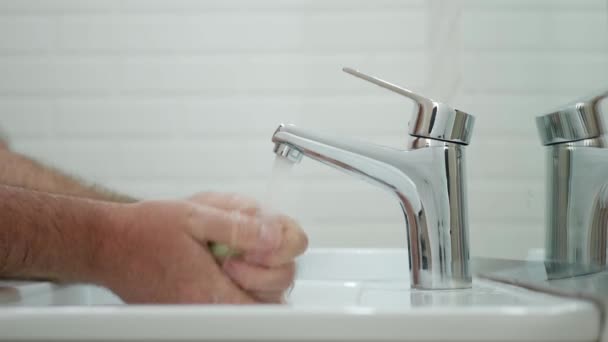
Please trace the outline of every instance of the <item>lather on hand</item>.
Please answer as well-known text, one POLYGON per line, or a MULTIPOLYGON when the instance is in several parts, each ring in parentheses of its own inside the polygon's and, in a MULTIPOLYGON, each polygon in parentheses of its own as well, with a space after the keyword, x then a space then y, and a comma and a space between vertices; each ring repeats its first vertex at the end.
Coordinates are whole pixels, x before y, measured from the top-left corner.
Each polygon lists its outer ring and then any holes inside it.
MULTIPOLYGON (((266 229, 279 229, 281 238, 278 247, 273 249, 266 249, 261 246, 246 250, 241 250, 238 243, 234 241, 221 244, 229 248, 230 253, 219 258, 225 272, 238 284, 244 289, 248 290, 256 298, 263 301, 280 302, 286 289, 292 285, 295 274, 295 266, 294 259, 306 250, 308 243, 307 236, 293 219, 287 216, 274 213, 266 209, 261 208, 258 202, 253 199, 236 194, 216 193, 201 193, 191 198, 194 202, 206 203, 211 206, 232 212, 232 216, 244 215, 261 223, 262 234, 267 233, 266 229)), ((232 238, 238 240, 238 234, 232 238)))

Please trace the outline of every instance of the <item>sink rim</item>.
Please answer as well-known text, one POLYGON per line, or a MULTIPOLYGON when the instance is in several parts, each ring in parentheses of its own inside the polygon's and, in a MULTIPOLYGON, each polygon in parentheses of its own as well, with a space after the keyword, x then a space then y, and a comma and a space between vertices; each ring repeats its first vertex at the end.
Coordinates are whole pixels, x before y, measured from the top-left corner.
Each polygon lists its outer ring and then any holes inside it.
POLYGON ((81 340, 89 338, 112 340, 166 338, 176 340, 200 339, 207 340, 259 339, 272 340, 329 340, 334 339, 357 340, 367 339, 372 340, 443 340, 447 339, 481 341, 495 340, 499 341, 512 340, 524 341, 541 340, 566 341, 589 341, 598 339, 600 331, 599 313, 593 304, 581 301, 571 300, 549 311, 540 308, 525 310, 476 310, 422 308, 418 310, 390 310, 365 307, 320 308, 316 307, 303 307, 296 309, 278 305, 256 305, 241 307, 223 305, 219 306, 151 306, 147 305, 82 307, 22 307, 0 308, 0 329, 3 333, 0 340, 29 339, 54 339, 81 340), (472 324, 476 329, 466 328, 472 324), (443 326, 447 329, 437 329, 443 326))
MULTIPOLYGON (((482 279, 475 279, 476 282, 505 290, 526 293, 532 296, 547 296, 553 298, 548 305, 530 306, 505 305, 501 308, 477 306, 465 307, 440 307, 390 308, 359 305, 323 306, 304 306, 258 305, 246 306, 214 305, 133 305, 38 307, 0 306, 0 340, 29 339, 52 339, 81 340, 91 338, 111 340, 152 339, 190 340, 194 339, 221 340, 249 339, 266 340, 440 340, 450 339, 479 341, 484 340, 519 340, 589 341, 598 339, 601 327, 599 310, 591 302, 555 296, 482 279)), ((408 255, 404 249, 324 249, 311 249, 318 257, 325 253, 369 255, 408 255)), ((60 290, 70 286, 44 284, 49 288, 60 290)), ((299 284, 309 284, 318 280, 300 279, 299 284)), ((338 285, 345 280, 320 280, 338 285)), ((26 283, 20 286, 40 286, 40 282, 26 283)), ((394 281, 406 280, 397 276, 394 281)))

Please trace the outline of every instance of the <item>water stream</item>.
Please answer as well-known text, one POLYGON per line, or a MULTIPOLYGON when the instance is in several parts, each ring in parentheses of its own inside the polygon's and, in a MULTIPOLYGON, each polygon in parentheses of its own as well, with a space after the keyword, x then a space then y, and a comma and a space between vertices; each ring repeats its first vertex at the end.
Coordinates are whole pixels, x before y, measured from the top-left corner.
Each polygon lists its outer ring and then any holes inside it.
POLYGON ((263 202, 263 207, 270 211, 279 211, 283 209, 282 203, 287 197, 289 190, 288 184, 290 175, 291 175, 294 163, 286 158, 277 155, 274 161, 271 175, 263 202))

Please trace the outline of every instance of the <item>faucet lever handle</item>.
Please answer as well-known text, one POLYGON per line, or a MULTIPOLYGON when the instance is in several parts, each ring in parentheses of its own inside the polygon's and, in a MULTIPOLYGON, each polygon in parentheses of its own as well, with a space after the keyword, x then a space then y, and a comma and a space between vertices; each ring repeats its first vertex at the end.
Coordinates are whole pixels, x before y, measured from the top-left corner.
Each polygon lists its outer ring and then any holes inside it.
POLYGON ((608 89, 596 94, 576 100, 550 113, 535 117, 539 134, 543 145, 550 145, 571 142, 599 137, 604 134, 605 129, 600 108, 600 102, 608 97, 608 89))
POLYGON ((357 77, 399 94, 407 97, 415 101, 419 106, 424 107, 432 106, 433 101, 409 90, 398 86, 392 83, 383 80, 373 76, 365 74, 357 70, 348 67, 344 67, 343 71, 357 77))
POLYGON ((409 121, 409 134, 413 136, 450 142, 467 145, 469 144, 471 136, 475 118, 471 115, 434 100, 425 97, 391 83, 351 68, 345 67, 343 71, 352 75, 409 98, 415 101, 417 105, 413 118, 409 121))

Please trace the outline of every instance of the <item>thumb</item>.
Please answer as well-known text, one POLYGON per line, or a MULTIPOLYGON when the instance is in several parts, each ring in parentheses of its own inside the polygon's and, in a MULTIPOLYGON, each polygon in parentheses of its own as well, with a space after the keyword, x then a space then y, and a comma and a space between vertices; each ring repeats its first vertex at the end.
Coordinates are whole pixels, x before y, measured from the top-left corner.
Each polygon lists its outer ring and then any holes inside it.
POLYGON ((213 273, 216 281, 211 282, 215 284, 215 288, 210 291, 210 297, 206 298, 203 302, 210 302, 213 304, 253 304, 258 303, 256 299, 242 289, 224 274, 214 262, 211 266, 215 268, 213 273))
POLYGON ((227 245, 233 248, 244 251, 271 251, 279 248, 283 239, 282 224, 274 220, 268 220, 244 214, 236 210, 230 211, 226 211, 212 207, 197 205, 192 205, 191 211, 187 225, 192 236, 200 242, 205 242, 210 241, 227 245))
POLYGON ((201 205, 205 205, 224 210, 237 210, 250 216, 260 216, 263 212, 262 208, 259 202, 254 198, 235 193, 206 192, 193 195, 189 200, 201 205))

